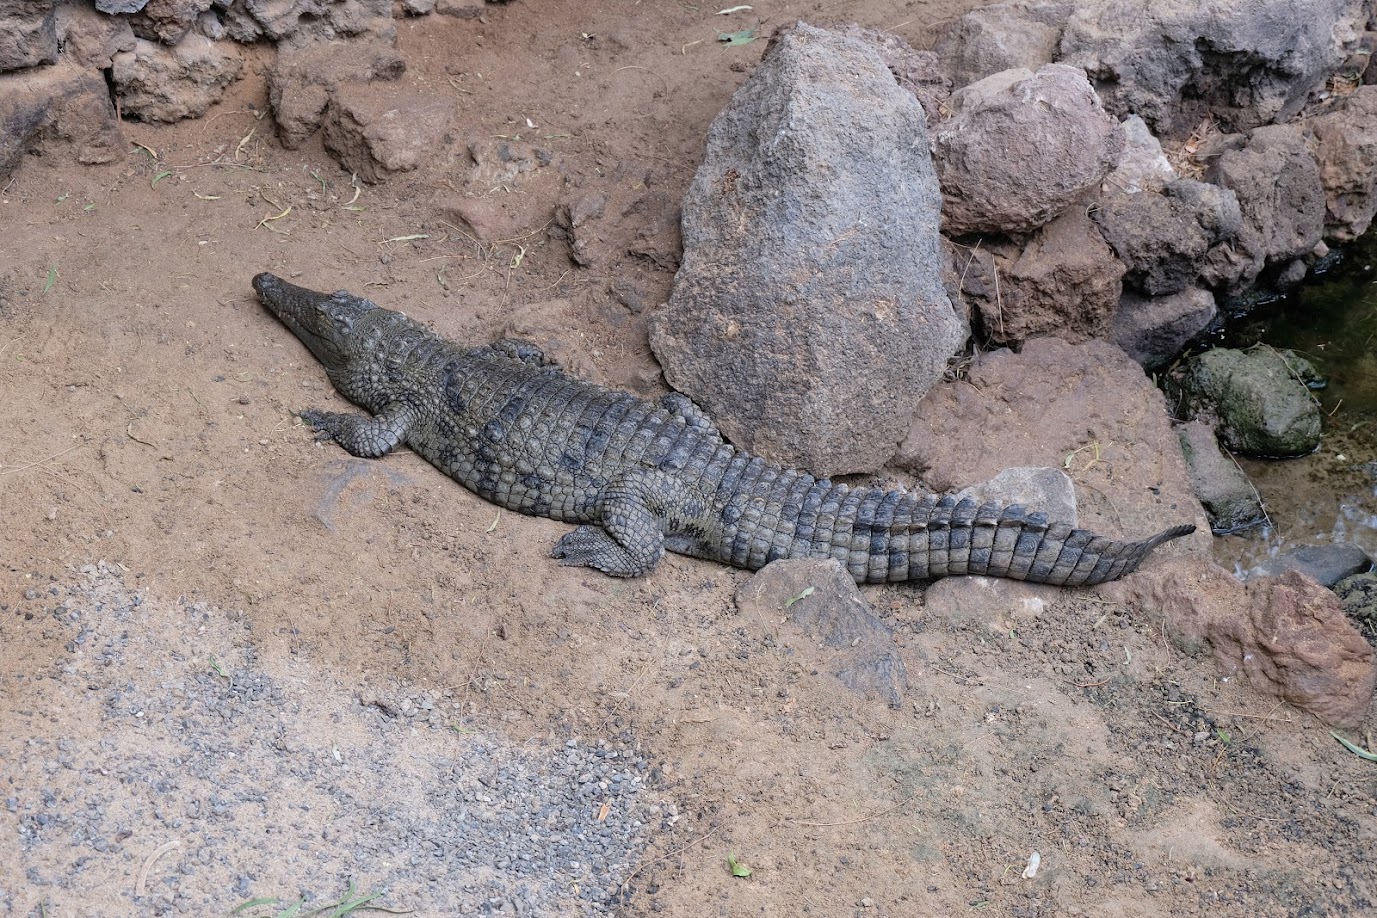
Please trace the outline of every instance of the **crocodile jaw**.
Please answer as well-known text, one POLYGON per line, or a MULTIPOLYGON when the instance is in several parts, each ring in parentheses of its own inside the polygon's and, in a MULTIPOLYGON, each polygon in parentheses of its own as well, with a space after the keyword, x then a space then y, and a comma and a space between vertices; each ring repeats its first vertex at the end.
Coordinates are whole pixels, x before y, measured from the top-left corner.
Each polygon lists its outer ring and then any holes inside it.
POLYGON ((255 276, 252 282, 261 303, 277 316, 313 353, 327 369, 342 369, 350 352, 348 341, 356 320, 362 315, 379 307, 369 301, 345 293, 325 294, 294 285, 265 271, 255 276))

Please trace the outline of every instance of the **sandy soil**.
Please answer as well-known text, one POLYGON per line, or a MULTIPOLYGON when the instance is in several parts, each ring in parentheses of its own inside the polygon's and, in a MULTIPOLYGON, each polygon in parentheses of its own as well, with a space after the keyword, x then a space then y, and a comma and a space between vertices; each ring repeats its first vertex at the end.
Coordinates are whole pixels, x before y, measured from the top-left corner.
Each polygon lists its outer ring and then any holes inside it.
MULTIPOLYGON (((127 124, 130 155, 107 168, 30 158, 0 197, 0 496, 0 913, 29 916, 221 914, 254 897, 338 899, 350 882, 416 914, 524 913, 521 902, 547 902, 548 914, 707 915, 1341 915, 1377 908, 1377 767, 1345 752, 1320 725, 1173 651, 1149 617, 1085 591, 1041 591, 1044 601, 952 621, 925 614, 921 585, 865 591, 894 630, 914 686, 899 710, 855 696, 828 674, 826 653, 782 620, 737 615, 732 593, 748 574, 673 556, 645 580, 622 582, 554 564, 546 554, 565 526, 496 512, 407 452, 367 463, 315 442, 291 412, 340 402, 309 354, 253 300, 249 277, 265 269, 323 289, 346 287, 424 320, 451 337, 481 341, 512 324, 529 324, 609 383, 650 394, 660 385, 642 319, 610 292, 614 280, 657 304, 668 290, 673 267, 631 255, 615 233, 593 268, 577 268, 539 220, 520 237, 481 246, 443 223, 432 204, 441 182, 405 176, 358 191, 315 142, 288 153, 271 138, 260 66, 202 121, 167 127, 127 124), (485 787, 515 788, 504 775, 579 772, 614 752, 627 787, 570 794, 548 837, 602 832, 606 861, 525 872, 449 833, 467 812, 496 812, 472 773, 482 761, 506 763, 485 787), (729 853, 754 872, 733 878, 729 853)), ((715 8, 686 4, 569 2, 495 9, 487 24, 434 17, 398 22, 411 82, 452 98, 466 137, 522 136, 555 152, 571 187, 615 194, 647 187, 678 201, 698 161, 705 130, 764 47, 717 47, 715 8)), ((843 16, 926 45, 936 24, 968 2, 768 4, 734 27, 843 16)), ((616 230, 630 239, 654 215, 631 213, 616 230)))

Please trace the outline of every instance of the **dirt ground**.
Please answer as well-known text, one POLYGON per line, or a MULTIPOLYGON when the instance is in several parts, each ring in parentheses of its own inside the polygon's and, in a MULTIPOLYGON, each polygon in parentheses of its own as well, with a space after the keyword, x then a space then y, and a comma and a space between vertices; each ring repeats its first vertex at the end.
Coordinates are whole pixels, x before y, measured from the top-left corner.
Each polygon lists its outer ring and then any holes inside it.
MULTIPOLYGON (((255 897, 277 900, 245 912, 271 915, 309 893, 317 905, 354 887, 416 914, 839 915, 1358 915, 1377 907, 1377 766, 1346 752, 1320 724, 1173 650, 1152 618, 1086 591, 1039 590, 1044 600, 943 621, 925 613, 922 585, 867 589, 866 598, 893 628, 913 685, 899 710, 854 695, 827 672, 827 654, 784 621, 737 615, 732 594, 749 574, 673 555, 645 580, 618 582, 547 558, 564 525, 497 512, 407 452, 365 463, 315 440, 291 412, 340 402, 309 353, 256 303, 248 280, 264 269, 321 289, 348 288, 476 343, 513 324, 531 324, 608 383, 649 394, 660 385, 640 314, 612 293, 614 281, 652 306, 666 298, 674 265, 623 254, 639 217, 611 227, 606 257, 579 268, 539 220, 519 237, 480 244, 443 221, 432 202, 447 190, 432 172, 357 188, 315 141, 285 152, 264 119, 266 48, 258 66, 203 120, 166 127, 127 123, 128 157, 106 167, 80 167, 53 157, 28 159, 0 198, 0 902, 0 913, 27 916, 222 914, 255 897), (467 813, 485 812, 475 838, 499 838, 502 788, 523 795, 515 775, 593 776, 546 808, 537 779, 528 794, 554 835, 511 823, 536 848, 560 832, 606 859, 527 871, 456 833, 467 813), (729 854, 752 873, 734 878, 729 854)), ((524 138, 554 152, 571 188, 616 194, 650 187, 678 201, 696 168, 707 128, 765 45, 718 46, 718 29, 846 18, 928 45, 935 27, 971 2, 768 3, 728 18, 701 4, 524 2, 491 11, 487 23, 434 16, 397 22, 411 83, 451 97, 465 136, 524 138)), ((547 213, 560 189, 542 186, 549 198, 519 203, 547 213)))

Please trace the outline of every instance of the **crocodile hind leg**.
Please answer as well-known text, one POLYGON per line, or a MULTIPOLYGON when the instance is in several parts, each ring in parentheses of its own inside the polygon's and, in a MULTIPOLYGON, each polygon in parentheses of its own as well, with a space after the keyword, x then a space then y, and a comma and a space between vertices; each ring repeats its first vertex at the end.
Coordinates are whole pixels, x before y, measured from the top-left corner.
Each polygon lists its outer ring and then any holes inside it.
POLYGON ((701 431, 718 443, 724 442, 722 436, 715 422, 708 416, 704 410, 687 396, 678 392, 671 392, 659 399, 659 405, 671 414, 684 420, 688 427, 701 431))
POLYGON ((501 338, 489 344, 470 349, 465 356, 496 356, 516 360, 538 368, 556 367, 557 363, 551 358, 547 356, 539 345, 525 339, 515 338, 501 338))
POLYGON ((650 573, 665 554, 667 533, 675 534, 677 543, 701 533, 708 515, 705 503, 693 489, 669 475, 654 470, 637 470, 617 477, 602 490, 595 507, 597 523, 582 525, 559 540, 551 554, 564 565, 592 567, 612 576, 633 577, 650 573))

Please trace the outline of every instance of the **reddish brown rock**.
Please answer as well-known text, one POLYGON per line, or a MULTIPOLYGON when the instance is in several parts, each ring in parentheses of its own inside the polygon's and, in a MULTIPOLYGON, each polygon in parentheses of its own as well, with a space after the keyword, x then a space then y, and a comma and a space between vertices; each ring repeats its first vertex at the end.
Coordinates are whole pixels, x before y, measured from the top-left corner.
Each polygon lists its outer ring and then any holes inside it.
POLYGON ((110 67, 114 54, 134 50, 135 36, 125 18, 102 14, 92 6, 73 3, 58 6, 55 11, 57 33, 62 45, 62 58, 86 69, 101 70, 110 67))
POLYGON ((555 155, 546 149, 513 141, 484 139, 471 141, 467 147, 467 156, 456 164, 456 181, 446 182, 446 189, 438 192, 432 200, 433 207, 443 214, 446 221, 481 243, 517 242, 532 237, 553 220, 562 180, 561 169, 549 168, 555 161, 555 155))
POLYGON ((0 75, 0 123, 5 127, 0 133, 0 184, 17 168, 24 153, 47 154, 65 148, 73 151, 81 163, 105 163, 123 154, 125 144, 105 83, 99 76, 75 67, 57 65, 0 75))
POLYGON ((1106 113, 1082 69, 1049 63, 1032 72, 1016 69, 995 74, 954 93, 949 103, 953 116, 933 127, 933 154, 943 193, 942 224, 948 234, 1028 232, 1056 217, 1087 192, 1097 188, 1108 172, 1115 167, 1124 148, 1124 134, 1117 120, 1106 113))
POLYGON ((1265 577, 1242 584, 1212 562, 1195 559, 1176 559, 1100 589, 1118 599, 1134 601, 1148 613, 1162 616, 1171 639, 1187 653, 1209 653, 1226 675, 1242 674, 1253 688, 1286 701, 1334 726, 1353 727, 1362 722, 1377 687, 1377 662, 1372 649, 1346 618, 1336 595, 1295 570, 1275 578, 1265 577))
POLYGON ((1326 196, 1325 234, 1327 238, 1342 242, 1352 241, 1366 231, 1377 212, 1377 111, 1377 86, 1360 86, 1336 109, 1316 117, 1308 123, 1315 137, 1317 161, 1326 196))
POLYGON ((342 166, 367 183, 380 183, 388 174, 411 171, 443 154, 450 141, 449 132, 452 115, 450 103, 429 93, 409 91, 395 84, 345 84, 334 92, 324 119, 324 144, 342 166))
POLYGON ((58 59, 60 47, 55 22, 54 0, 0 0, 0 72, 19 70, 53 62, 58 59))
MULTIPOLYGON (((1197 522, 1203 531, 1185 542, 1203 548, 1209 541, 1204 515, 1193 493, 1178 438, 1172 429, 1163 397, 1134 361, 1112 344, 1096 340, 1075 346, 1051 337, 1029 340, 1020 353, 1002 349, 979 356, 961 380, 943 381, 923 400, 893 464, 917 473, 935 490, 954 490, 989 479, 1012 466, 1049 466, 1064 469, 1075 483, 1081 526, 1110 536, 1141 537, 1178 523, 1197 522)), ((1180 552, 1178 542, 1163 553, 1180 552)))
POLYGON ((1204 263, 1205 287, 1227 282, 1235 292, 1252 284, 1267 266, 1283 265, 1312 253, 1324 234, 1326 209, 1325 187, 1301 125, 1283 124, 1260 128, 1250 133, 1245 148, 1225 150, 1213 163, 1206 175, 1207 181, 1235 192, 1242 218, 1239 234, 1227 245, 1212 248, 1204 263))
POLYGON ((1122 282, 1126 269, 1082 207, 1074 207, 1041 228, 1012 263, 996 263, 1002 276, 995 290, 996 296, 973 300, 983 319, 986 335, 997 344, 1016 343, 1034 337, 1051 335, 1073 342, 1107 336, 1123 290, 1122 282))
POLYGON ((272 106, 280 142, 288 149, 295 149, 319 129, 331 99, 340 86, 352 83, 376 83, 398 80, 406 72, 407 64, 392 42, 375 36, 344 42, 321 43, 294 50, 279 49, 278 56, 268 75, 269 101, 272 106))
POLYGON ((1335 594, 1301 573, 1292 570, 1276 578, 1264 578, 1249 583, 1247 608, 1250 627, 1236 631, 1220 628, 1211 632, 1214 656, 1221 666, 1241 669, 1255 686, 1272 692, 1334 725, 1354 727, 1362 721, 1377 686, 1377 668, 1373 651, 1348 621, 1335 594))

